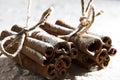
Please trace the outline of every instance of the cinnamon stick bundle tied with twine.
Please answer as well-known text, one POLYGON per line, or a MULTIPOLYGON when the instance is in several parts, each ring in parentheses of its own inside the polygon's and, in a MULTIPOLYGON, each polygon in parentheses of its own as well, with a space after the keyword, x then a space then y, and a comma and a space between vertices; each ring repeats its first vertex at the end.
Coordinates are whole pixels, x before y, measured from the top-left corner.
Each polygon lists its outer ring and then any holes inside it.
MULTIPOLYGON (((32 60, 36 63, 40 65, 39 66, 45 67, 47 65, 45 63, 47 62, 45 57, 42 56, 44 55, 41 55, 38 51, 31 48, 31 45, 32 43, 30 43, 33 39, 29 37, 26 37, 25 41, 27 42, 25 42, 20 54, 21 55, 23 54, 32 60), (29 43, 29 45, 25 45, 28 43, 29 43), (28 46, 30 47, 27 47, 28 46), (43 58, 45 59, 42 59, 43 58)), ((53 75, 56 73, 53 73, 57 71, 55 70, 59 71, 57 72, 59 76, 65 76, 66 72, 66 68, 67 69, 70 67, 71 63, 71 58, 68 56, 61 55, 60 58, 59 56, 57 60, 55 60, 55 63, 53 62, 55 65, 56 66, 54 71, 52 73, 50 69, 47 70, 51 73, 48 74, 53 75), (60 69, 58 66, 61 64, 61 60, 63 64, 60 69)), ((28 64, 24 64, 24 59, 23 61, 21 56, 20 55, 20 59, 18 56, 18 60, 19 59, 21 60, 16 61, 23 66, 27 67, 25 68, 32 70, 33 71, 35 70, 31 67, 28 67, 28 64)), ((9 49, 11 50, 15 50, 13 49, 17 48, 18 45, 14 45, 16 46, 11 46, 13 47, 9 49)), ((5 47, 10 43, 9 41, 9 43, 4 43, 7 45, 3 47, 5 47)), ((45 74, 42 73, 38 73, 43 75, 45 74)), ((11 53, 15 53, 13 52, 11 51, 11 53)), ((17 57, 16 55, 15 59, 17 57)), ((47 77, 50 78, 52 77, 47 77)), ((35 41, 37 40, 35 39, 35 40, 35 41)), ((19 56, 19 54, 17 55, 19 56)))
MULTIPOLYGON (((108 52, 112 46, 112 39, 108 36, 101 35, 91 32, 87 32, 87 34, 92 36, 97 37, 101 39, 103 45, 101 46, 106 49, 107 49, 108 52)), ((65 26, 67 25, 69 24, 67 24, 61 20, 57 20, 56 23, 58 25, 62 25, 62 27, 69 28, 71 26, 67 27, 65 26), (59 22, 59 23, 58 24, 58 22, 59 22), (63 26, 63 24, 64 24, 64 25, 63 26)), ((116 54, 116 51, 116 49, 114 49, 115 52, 111 53, 114 55, 116 54)), ((74 29, 72 30, 76 29, 72 27, 69 29, 74 29)), ((60 35, 59 33, 58 35, 60 35)), ((58 27, 58 26, 57 25, 57 27, 58 27)), ((64 33, 64 35, 65 35, 65 34, 64 33)), ((111 56, 112 56, 113 55, 111 55, 111 56)))
MULTIPOLYGON (((46 57, 44 56, 40 53, 29 47, 25 46, 23 46, 22 50, 20 52, 27 56, 40 65, 42 66, 46 65, 43 63, 46 61, 46 57)), ((12 54, 16 51, 18 47, 18 43, 17 43, 11 47, 10 47, 5 50, 12 54), (16 44, 17 44, 17 45, 16 46, 16 44)), ((10 41, 5 42, 4 48, 5 47, 11 42, 13 41, 11 40, 12 41, 8 40, 10 41)))
MULTIPOLYGON (((86 68, 90 70, 94 68, 102 69, 108 66, 110 59, 109 55, 111 56, 115 55, 117 51, 116 49, 112 47, 112 40, 110 37, 106 36, 95 35, 95 34, 88 32, 89 29, 93 23, 95 19, 95 17, 99 15, 102 11, 101 12, 96 14, 94 8, 92 4, 92 0, 89 1, 86 8, 85 8, 84 4, 84 0, 81 0, 82 11, 82 15, 80 18, 80 23, 77 28, 75 28, 71 26, 60 20, 57 20, 54 25, 48 22, 46 22, 47 17, 50 15, 51 9, 52 8, 48 8, 42 15, 38 23, 28 29, 29 28, 23 28, 17 25, 13 25, 11 29, 12 32, 6 31, 2 31, 0 36, 0 40, 2 40, 1 46, 3 54, 12 59, 21 65, 30 70, 36 73, 40 74, 48 79, 53 79, 63 77, 67 74, 67 70, 71 67, 72 63, 78 64, 82 66, 84 68, 86 68), (36 30, 36 26, 37 27, 39 26, 38 30, 36 30), (13 35, 13 32, 17 32, 15 33, 13 35)), ((27 25, 28 23, 28 18, 27 20, 27 25)))
MULTIPOLYGON (((39 52, 43 55, 47 57, 47 58, 50 57, 48 58, 52 57, 54 53, 53 52, 54 49, 53 46, 48 43, 35 39, 30 37, 27 37, 26 36, 25 41, 23 46, 27 46, 39 52)), ((16 48, 15 47, 17 48, 18 47, 18 43, 16 42, 15 44, 10 47, 16 48)), ((3 31, 7 34, 4 34, 7 35, 11 34, 12 36, 13 33, 7 31, 3 31), (7 32, 8 32, 9 33, 7 33, 7 32)), ((10 40, 6 41, 4 45, 8 45, 10 42, 10 40)), ((8 48, 7 50, 9 50, 8 48)), ((2 31, 2 33, 3 33, 3 32, 2 31)), ((6 37, 7 37, 8 36, 6 36, 6 37)), ((12 53, 13 53, 13 52, 12 51, 12 53)))
MULTIPOLYGON (((54 46, 55 52, 57 53, 68 54, 70 50, 69 51, 69 47, 68 42, 62 39, 61 39, 49 34, 41 29, 38 31, 32 32, 31 36, 29 37, 35 38, 42 41, 49 43, 53 46, 54 46)), ((11 29, 12 31, 19 32, 19 30, 22 30, 22 28, 18 26, 13 26, 11 29)))

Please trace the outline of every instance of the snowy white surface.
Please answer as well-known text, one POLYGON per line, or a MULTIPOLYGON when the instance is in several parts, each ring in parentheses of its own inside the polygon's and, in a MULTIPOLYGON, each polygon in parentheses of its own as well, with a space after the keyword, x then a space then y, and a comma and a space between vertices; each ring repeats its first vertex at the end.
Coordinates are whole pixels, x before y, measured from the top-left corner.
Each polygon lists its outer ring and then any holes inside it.
MULTIPOLYGON (((102 70, 93 72, 89 72, 82 75, 83 74, 78 74, 73 77, 75 78, 71 78, 69 79, 80 80, 120 80, 120 52, 119 54, 120 48, 119 49, 120 44, 120 40, 119 36, 120 32, 120 10, 120 0, 94 0, 95 8, 96 8, 96 12, 100 10, 103 10, 104 12, 101 16, 97 17, 96 18, 94 25, 90 28, 90 31, 100 34, 107 35, 111 37, 113 41, 113 45, 117 50, 118 51, 116 55, 112 57, 108 67, 102 70)), ((37 22, 39 20, 40 16, 45 9, 52 6, 54 9, 53 13, 51 15, 48 20, 49 22, 53 23, 58 19, 60 19, 73 26, 77 26, 79 23, 79 19, 81 15, 81 9, 80 0, 32 0, 31 9, 31 17, 30 21, 29 26, 31 26, 37 22)), ((0 0, 0 31, 5 29, 10 30, 11 26, 15 24, 16 24, 20 25, 24 27, 26 24, 27 6, 27 0, 0 0)), ((86 0, 85 0, 86 2, 88 1, 86 0)), ((78 67, 77 69, 79 69, 78 67)))

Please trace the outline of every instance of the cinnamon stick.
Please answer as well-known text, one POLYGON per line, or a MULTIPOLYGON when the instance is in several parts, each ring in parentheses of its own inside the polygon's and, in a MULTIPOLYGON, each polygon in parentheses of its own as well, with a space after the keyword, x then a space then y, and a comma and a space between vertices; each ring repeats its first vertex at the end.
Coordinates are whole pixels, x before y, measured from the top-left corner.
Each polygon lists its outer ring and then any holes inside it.
MULTIPOLYGON (((20 66, 23 66, 27 69, 39 74, 47 78, 48 79, 53 79, 57 77, 57 71, 55 69, 54 64, 50 64, 43 67, 38 64, 23 54, 21 52, 20 55, 22 61, 22 65, 20 66)), ((14 59, 16 62, 20 64, 19 59, 19 58, 17 55, 14 59)))
POLYGON ((69 33, 72 32, 72 29, 69 29, 58 25, 54 25, 47 22, 45 22, 44 25, 38 26, 50 34, 57 36, 59 34, 60 35, 64 35, 69 33))
POLYGON ((12 35, 12 33, 6 30, 3 30, 0 34, 0 40, 2 40, 6 37, 12 35))
POLYGON ((73 29, 75 28, 71 26, 61 20, 56 20, 55 24, 59 25, 66 28, 73 29))
POLYGON ((52 57, 54 55, 53 51, 54 49, 52 45, 48 43, 32 38, 28 37, 25 39, 24 45, 29 47, 35 50, 36 51, 40 52, 40 53, 48 58, 52 57))
POLYGON ((37 32, 33 32, 31 36, 31 37, 35 38, 39 40, 43 40, 42 41, 50 43, 53 47, 54 45, 54 51, 59 54, 60 53, 64 54, 62 53, 66 54, 69 54, 70 49, 69 48, 68 42, 64 40, 49 34, 45 32, 41 32, 43 31, 39 32, 41 31, 37 32))

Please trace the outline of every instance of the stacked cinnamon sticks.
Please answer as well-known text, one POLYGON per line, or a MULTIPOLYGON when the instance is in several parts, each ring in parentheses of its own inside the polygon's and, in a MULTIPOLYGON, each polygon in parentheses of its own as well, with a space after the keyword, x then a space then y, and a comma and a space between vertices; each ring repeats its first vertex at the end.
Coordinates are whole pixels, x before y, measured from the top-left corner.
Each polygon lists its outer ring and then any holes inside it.
POLYGON ((35 25, 29 29, 23 28, 17 25, 12 26, 11 31, 6 31, 6 30, 1 32, 0 39, 2 41, 1 46, 1 50, 2 54, 3 54, 15 61, 19 64, 27 69, 39 74, 43 76, 48 79, 60 78, 65 76, 67 71, 71 66, 73 64, 81 65, 80 66, 89 70, 94 69, 92 68, 102 69, 108 66, 110 60, 110 56, 112 56, 116 54, 117 50, 113 47, 112 46, 112 41, 110 37, 108 36, 104 36, 89 32, 88 31, 94 21, 95 17, 99 15, 101 13, 95 14, 94 8, 91 4, 92 0, 90 0, 85 10, 84 5, 84 0, 81 0, 82 10, 82 15, 80 18, 80 23, 76 29, 68 24, 60 20, 57 20, 54 25, 46 21, 47 17, 50 15, 51 9, 49 8, 43 13, 41 18, 39 22, 35 25))
MULTIPOLYGON (((16 62, 20 64, 26 68, 39 74, 40 74, 48 79, 59 78, 65 76, 67 71, 73 63, 76 64, 80 65, 82 67, 90 70, 92 68, 97 66, 97 68, 102 69, 108 66, 110 59, 109 55, 110 56, 115 55, 116 51, 116 49, 112 47, 112 41, 110 37, 106 36, 102 36, 94 34, 89 32, 84 34, 80 36, 75 36, 77 35, 71 36, 67 41, 66 38, 60 37, 66 35, 74 31, 74 28, 60 20, 57 20, 55 25, 46 22, 42 25, 39 26, 39 29, 28 32, 26 37, 25 38, 24 43, 21 50, 18 55, 13 58, 16 62)), ((2 31, 1 34, 0 38, 3 39, 7 37, 8 36, 16 34, 23 30, 24 28, 14 25, 11 29, 11 31, 2 31)), ((6 51, 12 54, 17 50, 19 46, 19 42, 16 41, 13 45, 7 48, 6 47, 13 41, 12 37, 11 39, 7 40, 3 45, 6 51)))
POLYGON ((50 34, 54 35, 55 36, 63 39, 67 41, 71 42, 76 46, 77 50, 77 55, 75 59, 73 59, 73 62, 82 66, 89 69, 93 67, 104 68, 108 66, 110 59, 109 55, 110 56, 112 56, 116 54, 116 49, 112 47, 112 41, 110 37, 108 36, 104 36, 89 32, 86 33, 81 35, 82 36, 76 36, 78 35, 71 36, 68 40, 68 37, 64 35, 67 35, 71 33, 71 32, 75 30, 75 28, 71 26, 68 24, 67 24, 61 20, 57 20, 55 23, 55 25, 51 24, 47 22, 43 25, 40 26, 40 28, 41 28, 50 34))

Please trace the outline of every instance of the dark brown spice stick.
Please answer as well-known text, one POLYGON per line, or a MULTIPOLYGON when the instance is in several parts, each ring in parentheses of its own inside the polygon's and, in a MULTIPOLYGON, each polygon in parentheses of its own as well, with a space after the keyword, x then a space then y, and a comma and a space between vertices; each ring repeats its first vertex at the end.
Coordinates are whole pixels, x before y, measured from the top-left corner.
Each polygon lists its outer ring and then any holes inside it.
POLYGON ((6 30, 5 30, 1 32, 0 35, 0 40, 2 40, 6 37, 12 35, 12 33, 6 30))
MULTIPOLYGON (((20 51, 27 56, 40 65, 42 66, 46 65, 43 63, 46 61, 46 57, 44 56, 40 53, 26 46, 23 46, 22 50, 20 51)), ((16 45, 14 46, 13 46, 7 49, 6 51, 7 51, 12 54, 13 53, 17 50, 17 45, 16 45)), ((6 47, 8 43, 6 43, 6 46, 4 47, 6 47)), ((9 42, 10 42, 10 41, 9 40, 9 42)))
POLYGON ((88 69, 89 71, 92 67, 97 66, 97 63, 87 55, 87 54, 80 51, 79 51, 78 55, 76 59, 73 59, 73 63, 77 64, 78 65, 83 66, 81 67, 88 69))
MULTIPOLYGON (((27 46, 33 49, 36 50, 42 54, 43 54, 44 56, 49 57, 49 58, 53 56, 53 46, 48 43, 36 39, 30 38, 30 37, 26 37, 25 41, 24 41, 24 46, 27 46)), ((16 49, 18 48, 18 42, 16 42, 15 44, 13 44, 13 46, 10 47, 16 47, 16 49)), ((7 31, 5 32, 5 35, 12 35, 13 33, 7 31)), ((10 44, 11 41, 7 41, 4 45, 7 45, 10 44)), ((9 53, 12 53, 16 51, 13 51, 9 53)), ((9 49, 6 49, 9 52, 9 49)), ((13 28, 18 29, 16 27, 13 28)), ((20 31, 22 28, 19 29, 20 31)), ((7 36, 6 37, 7 37, 7 36)), ((11 51, 11 50, 10 51, 11 51)))
POLYGON ((54 55, 53 51, 54 49, 52 45, 48 43, 32 38, 28 37, 25 39, 24 45, 29 47, 39 52, 43 55, 47 57, 48 58, 52 57, 54 55))
POLYGON ((106 49, 102 49, 96 56, 95 62, 96 61, 97 62, 100 67, 100 68, 104 68, 108 66, 110 59, 110 58, 106 49))
POLYGON ((55 35, 59 35, 57 34, 62 35, 67 34, 73 31, 71 30, 73 29, 69 29, 58 25, 54 25, 47 22, 45 22, 44 25, 38 26, 50 34, 55 35))
POLYGON ((117 50, 115 48, 111 47, 108 51, 108 53, 110 56, 114 56, 117 52, 117 50))
MULTIPOLYGON (((42 30, 37 31, 33 32, 32 31, 31 37, 36 38, 36 39, 41 40, 45 42, 52 44, 51 45, 55 47, 56 54, 57 53, 63 53, 68 54, 69 52, 68 42, 64 41, 66 40, 61 39, 49 34, 46 32, 42 30)), ((20 27, 19 26, 15 26, 11 28, 12 31, 19 32, 20 28, 21 28, 22 31, 22 28, 20 27)))
POLYGON ((81 35, 81 37, 77 37, 79 38, 74 41, 74 42, 78 47, 78 49, 85 53, 87 53, 89 55, 94 56, 96 52, 97 54, 102 48, 102 44, 101 40, 98 39, 87 35, 81 35))
POLYGON ((54 46, 54 49, 56 53, 60 53, 69 54, 70 49, 69 48, 68 42, 64 40, 51 35, 45 32, 40 31, 38 32, 33 32, 31 36, 31 37, 35 38, 39 40, 41 40, 45 42, 47 42, 54 46))
POLYGON ((63 70, 62 68, 59 72, 59 76, 61 77, 64 77, 66 75, 67 71, 67 70, 63 68, 63 70))
POLYGON ((11 28, 11 31, 17 32, 18 33, 22 31, 23 29, 23 28, 17 25, 13 25, 11 28))
MULTIPOLYGON (((48 79, 52 79, 56 78, 57 74, 57 71, 55 69, 54 64, 50 64, 46 66, 43 67, 38 64, 23 54, 21 52, 20 55, 22 62, 22 66, 23 66, 27 69, 39 74, 47 78, 48 79)), ((14 59, 16 62, 20 64, 19 59, 19 58, 17 55, 14 59)))
POLYGON ((74 31, 74 27, 71 26, 61 20, 56 20, 55 24, 65 27, 69 29, 73 29, 74 31))
MULTIPOLYGON (((103 42, 103 48, 106 48, 108 51, 110 49, 112 41, 110 37, 108 36, 103 36, 95 34, 96 33, 86 32, 89 34, 94 35, 100 37, 103 42)), ((72 30, 76 29, 72 27, 73 28, 69 27, 71 28, 65 26, 68 25, 68 24, 64 22, 60 20, 55 21, 58 22, 58 25, 62 25, 64 27, 70 29, 74 29, 72 30), (62 24, 64 23, 64 25, 62 24)), ((60 35, 59 33, 58 35, 60 35)), ((65 33, 64 35, 66 35, 65 33)))
POLYGON ((91 32, 87 32, 87 34, 88 34, 98 37, 102 40, 103 44, 103 48, 107 49, 108 51, 110 49, 112 45, 112 41, 110 37, 109 36, 99 35, 91 32))
POLYGON ((58 71, 63 68, 68 69, 71 65, 71 57, 70 57, 66 55, 62 55, 60 56, 55 58, 55 64, 56 68, 58 71), (62 64, 64 65, 61 65, 62 64), (59 66, 60 65, 62 66, 59 66))

